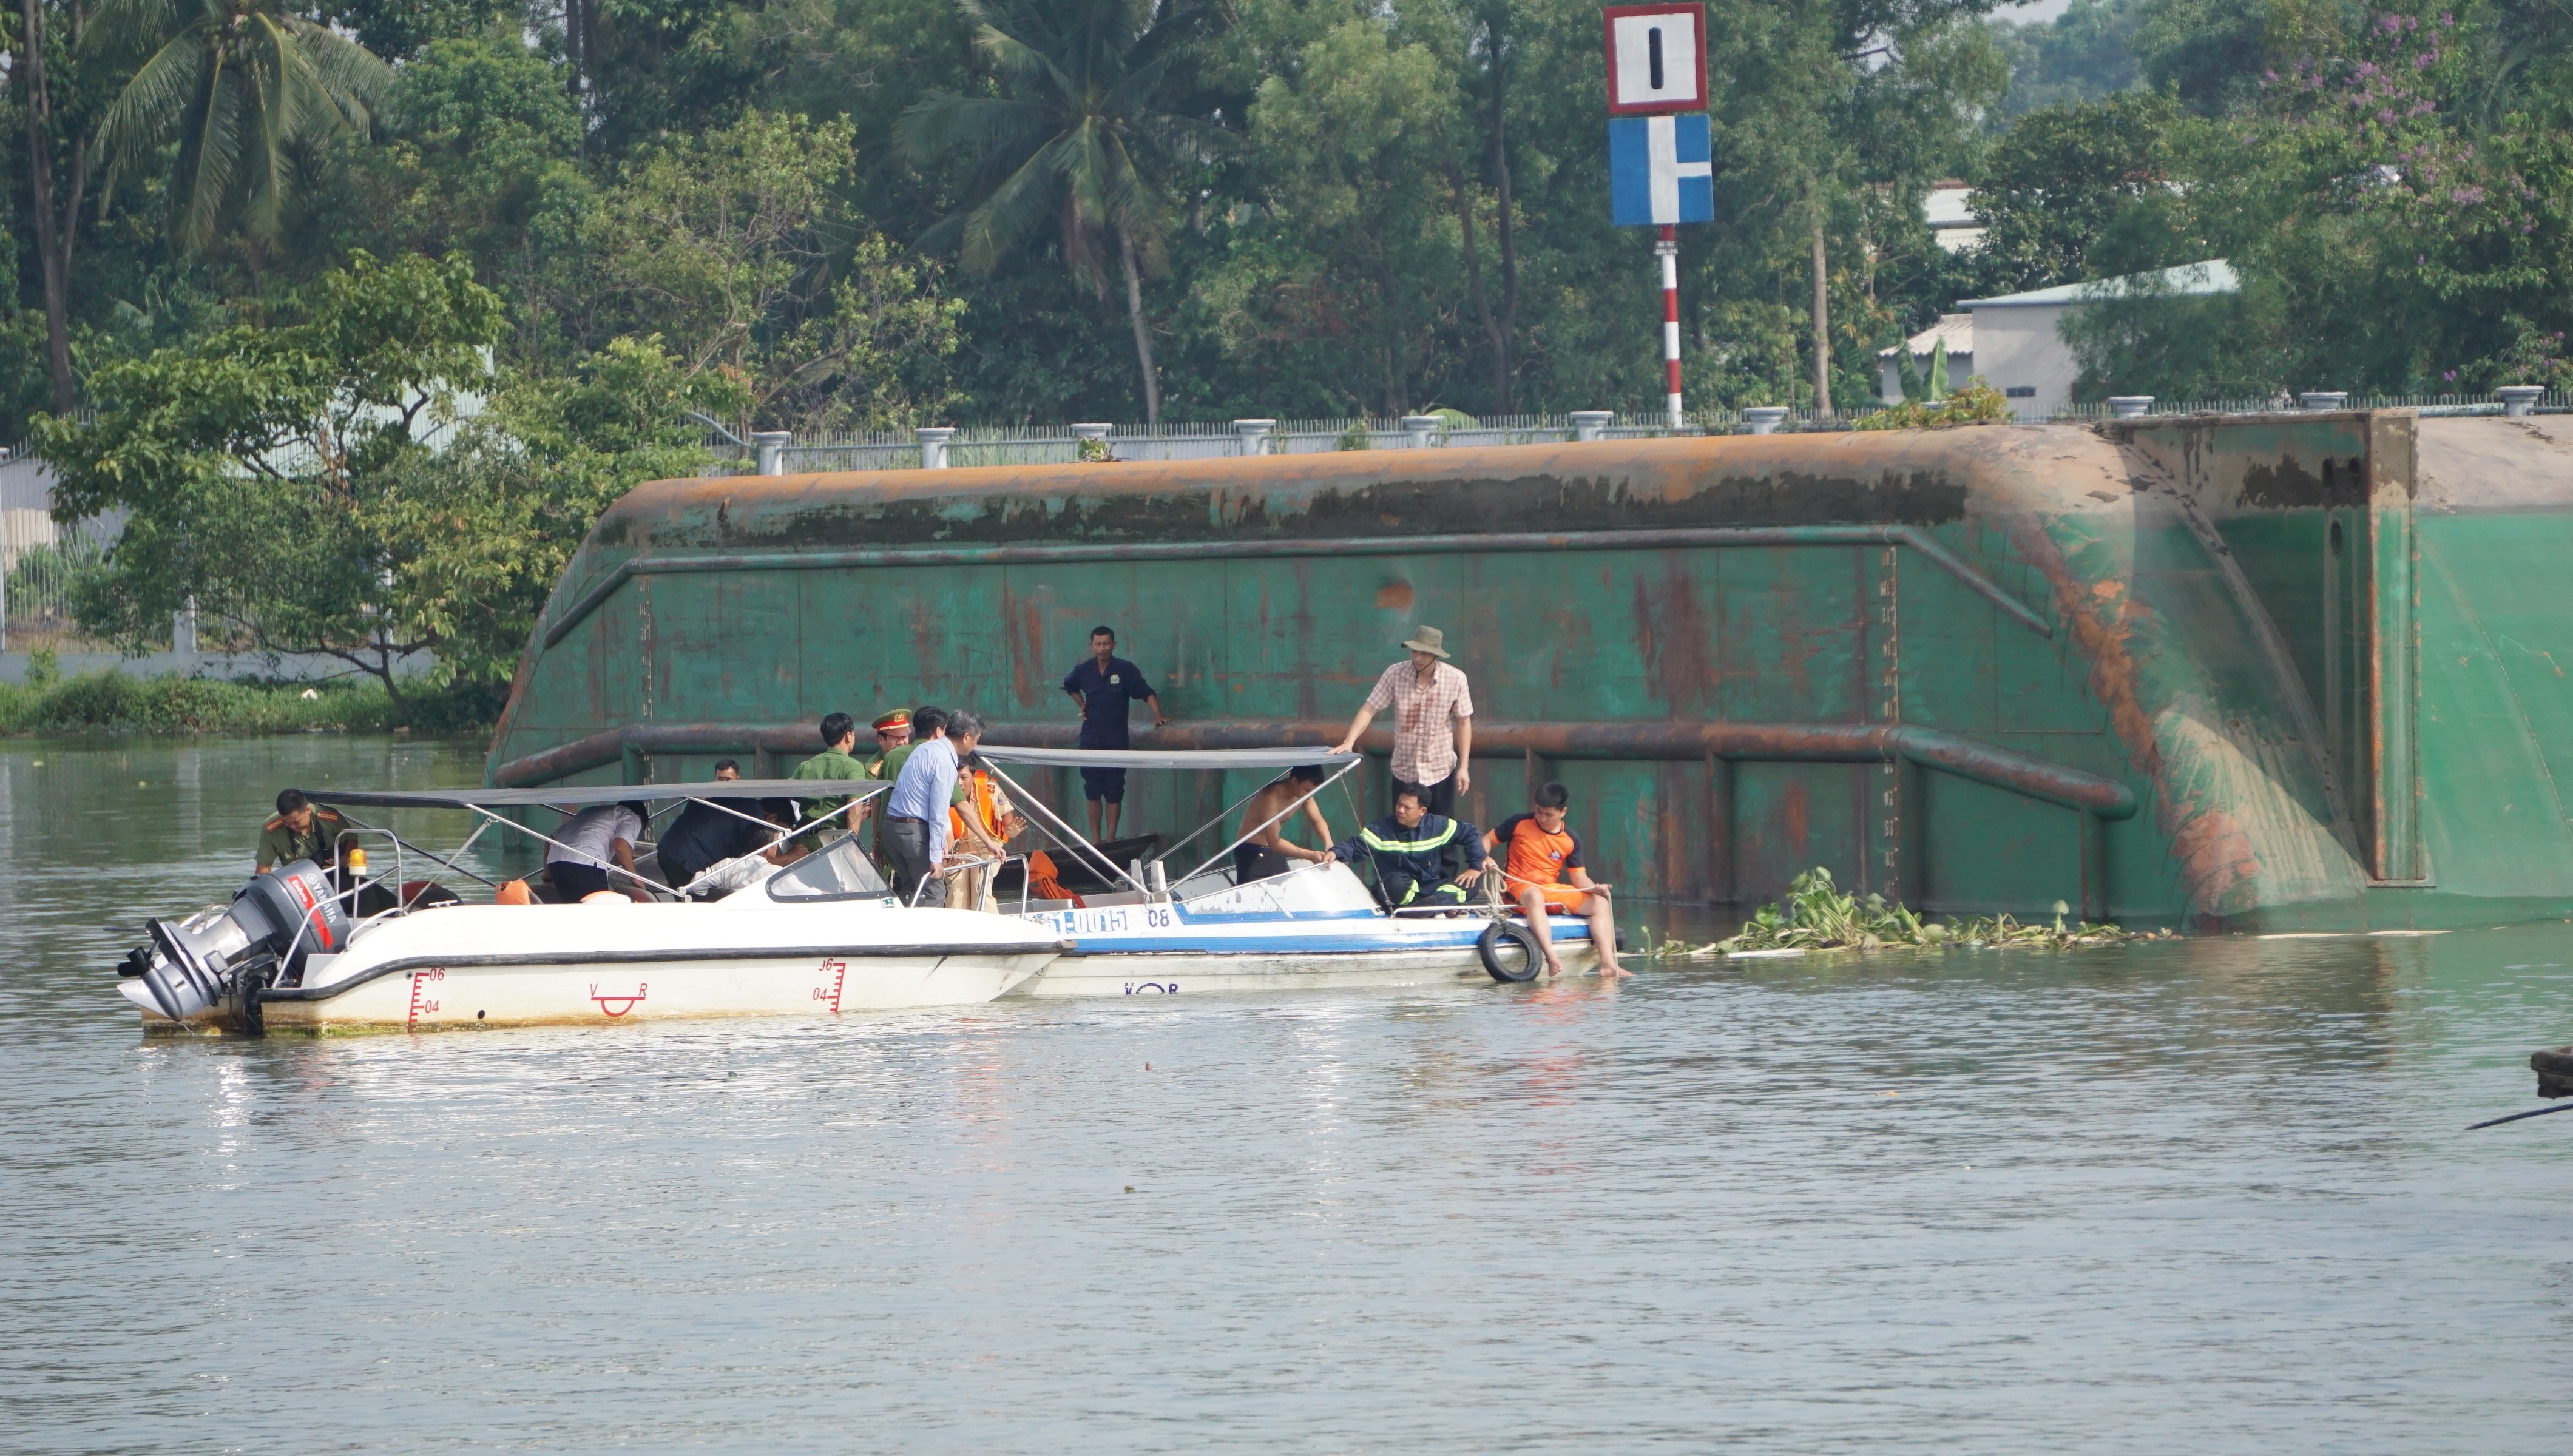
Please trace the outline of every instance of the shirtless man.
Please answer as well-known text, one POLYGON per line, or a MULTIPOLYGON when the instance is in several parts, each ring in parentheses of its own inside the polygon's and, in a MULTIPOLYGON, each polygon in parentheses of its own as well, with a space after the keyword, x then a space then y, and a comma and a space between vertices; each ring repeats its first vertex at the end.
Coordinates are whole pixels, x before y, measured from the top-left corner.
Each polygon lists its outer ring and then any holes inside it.
POLYGON ((1330 857, 1326 850, 1305 849, 1286 840, 1282 830, 1298 805, 1317 836, 1327 845, 1332 835, 1313 797, 1324 777, 1320 765, 1296 766, 1253 796, 1246 807, 1238 832, 1252 837, 1234 850, 1237 885, 1286 873, 1290 859, 1316 863, 1330 857))

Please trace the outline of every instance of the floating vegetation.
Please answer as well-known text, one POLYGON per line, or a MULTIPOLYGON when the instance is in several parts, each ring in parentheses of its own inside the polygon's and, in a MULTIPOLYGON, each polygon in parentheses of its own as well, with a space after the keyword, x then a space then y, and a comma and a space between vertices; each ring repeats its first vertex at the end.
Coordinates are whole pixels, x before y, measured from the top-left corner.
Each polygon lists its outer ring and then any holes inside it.
POLYGON ((2057 901, 2052 924, 2023 923, 2011 916, 1957 918, 1941 922, 1925 921, 1909 908, 1872 893, 1860 898, 1840 891, 1827 868, 1817 867, 1795 877, 1781 901, 1761 907, 1734 937, 1696 946, 1678 941, 1648 941, 1648 958, 1658 961, 1832 949, 2036 947, 2070 949, 2175 937, 2172 931, 2130 933, 2116 925, 2066 919, 2070 907, 2057 901))

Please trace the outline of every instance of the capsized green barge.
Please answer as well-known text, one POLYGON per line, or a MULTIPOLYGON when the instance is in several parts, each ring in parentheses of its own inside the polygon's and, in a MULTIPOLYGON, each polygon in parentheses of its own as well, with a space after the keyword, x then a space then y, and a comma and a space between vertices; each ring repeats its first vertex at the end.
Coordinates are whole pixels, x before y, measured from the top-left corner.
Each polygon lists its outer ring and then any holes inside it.
MULTIPOLYGON (((569 565, 525 654, 488 760, 492 784, 703 778, 723 753, 783 766, 813 749, 818 716, 930 701, 982 710, 1000 742, 1069 743, 1075 726, 1058 684, 1097 623, 1113 624, 1178 721, 1154 740, 1204 746, 1330 740, 1411 627, 1439 625, 1474 683, 1477 757, 1464 815, 1485 825, 1518 807, 1530 781, 1567 781, 1595 873, 1633 894, 1739 905, 1769 898, 1806 866, 1939 912, 2041 914, 2061 900, 2093 917, 2213 932, 2427 928, 2573 916, 2573 418, 2419 417, 2400 410, 2036 425, 658 481, 614 505, 569 565)), ((1130 826, 1210 814, 1248 785, 1138 786, 1130 826)))

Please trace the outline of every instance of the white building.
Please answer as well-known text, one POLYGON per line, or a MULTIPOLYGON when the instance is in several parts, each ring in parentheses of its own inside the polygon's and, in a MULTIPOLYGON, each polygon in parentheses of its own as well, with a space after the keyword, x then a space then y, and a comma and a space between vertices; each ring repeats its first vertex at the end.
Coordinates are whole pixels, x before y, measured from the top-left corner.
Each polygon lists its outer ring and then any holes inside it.
MULTIPOLYGON (((2237 293, 2235 272, 2221 259, 2151 273, 2069 285, 1989 299, 1961 301, 1959 306, 1972 317, 1970 338, 1976 372, 2003 391, 2022 418, 2045 418, 2069 404, 2080 366, 2061 330, 2070 314, 2087 303, 2142 297, 2190 298, 2237 293)), ((1962 385, 1965 377, 1952 367, 1952 382, 1962 385)))
POLYGON ((1924 218, 1937 244, 1949 254, 1961 254, 1979 247, 1985 235, 1984 225, 1969 207, 1970 185, 1958 180, 1944 180, 1933 184, 1924 196, 1922 205, 1924 218))

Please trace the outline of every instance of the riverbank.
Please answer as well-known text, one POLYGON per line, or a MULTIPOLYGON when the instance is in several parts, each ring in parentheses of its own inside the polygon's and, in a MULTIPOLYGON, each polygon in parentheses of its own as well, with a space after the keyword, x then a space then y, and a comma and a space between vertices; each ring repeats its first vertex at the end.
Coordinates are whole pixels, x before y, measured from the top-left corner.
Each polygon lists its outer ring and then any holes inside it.
POLYGON ((343 680, 315 683, 233 680, 170 674, 135 676, 112 670, 20 684, 0 682, 0 735, 79 733, 260 735, 301 732, 386 732, 404 728, 442 735, 485 729, 497 707, 496 695, 480 688, 406 691, 407 714, 399 712, 384 684, 373 680, 343 680))

